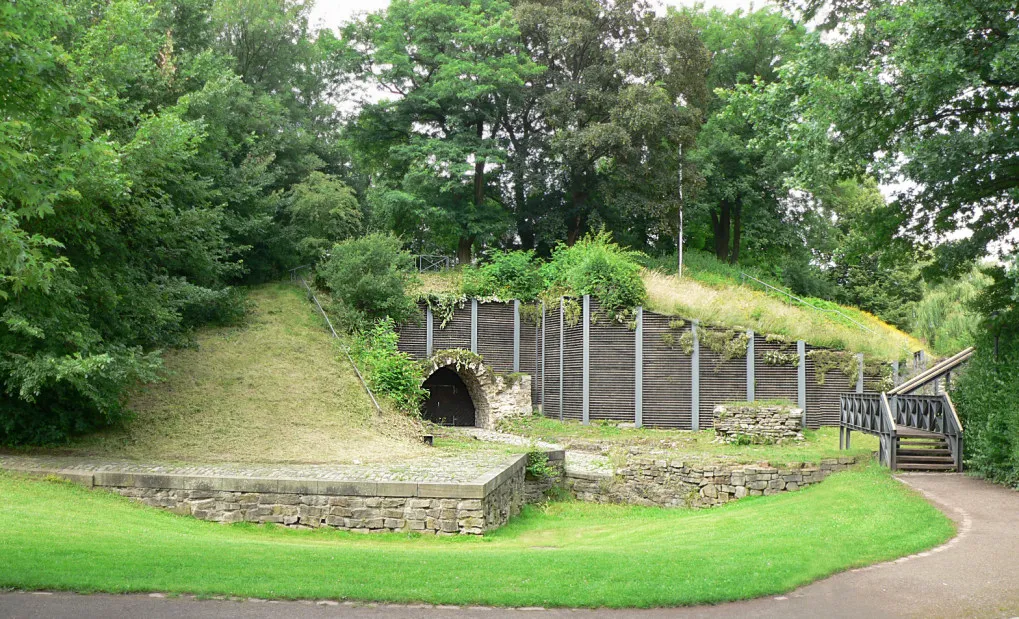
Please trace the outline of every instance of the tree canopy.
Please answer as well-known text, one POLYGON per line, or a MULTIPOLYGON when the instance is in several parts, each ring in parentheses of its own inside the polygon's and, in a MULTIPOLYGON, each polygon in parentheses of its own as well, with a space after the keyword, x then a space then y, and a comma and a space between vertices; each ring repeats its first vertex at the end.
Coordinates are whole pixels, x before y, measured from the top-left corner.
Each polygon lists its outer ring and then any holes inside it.
POLYGON ((385 311, 387 293, 401 289, 409 252, 441 254, 492 265, 476 283, 484 289, 530 291, 534 282, 514 276, 535 261, 586 255, 607 263, 590 239, 614 239, 620 256, 636 250, 664 258, 678 244, 709 251, 735 271, 747 265, 796 291, 850 303, 949 346, 969 340, 976 319, 946 311, 946 300, 966 298, 998 328, 1014 322, 1014 297, 1004 293, 1015 271, 991 268, 988 275, 973 275, 975 262, 991 251, 1012 252, 1019 220, 1019 21, 1005 0, 807 0, 734 13, 697 6, 666 10, 649 0, 393 0, 383 10, 359 15, 335 30, 309 25, 311 0, 19 0, 0 7, 0 443, 50 442, 123 419, 126 390, 158 373, 162 349, 186 344, 199 325, 239 320, 245 311, 235 287, 278 277, 297 265, 317 264, 322 278, 371 298, 364 307, 348 303, 362 318, 410 311, 402 301, 385 311), (376 259, 387 261, 364 272, 399 275, 376 283, 344 270, 376 259), (684 239, 679 239, 679 174, 684 178, 684 239), (959 326, 949 334, 932 326, 942 316, 959 326), (937 280, 962 273, 967 286, 937 280))

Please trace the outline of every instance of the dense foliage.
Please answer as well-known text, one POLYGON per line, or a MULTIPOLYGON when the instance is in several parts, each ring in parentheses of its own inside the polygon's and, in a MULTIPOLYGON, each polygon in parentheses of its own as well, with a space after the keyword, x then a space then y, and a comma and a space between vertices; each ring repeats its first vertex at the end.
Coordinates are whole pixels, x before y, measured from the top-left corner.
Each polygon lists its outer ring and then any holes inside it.
MULTIPOLYGON (((122 419, 125 389, 140 379, 153 379, 159 366, 158 349, 187 343, 189 331, 203 322, 235 320, 244 308, 231 293, 230 284, 270 278, 294 263, 315 192, 339 182, 322 180, 337 171, 342 157, 336 141, 328 138, 336 122, 327 79, 336 39, 326 35, 314 39, 307 30, 307 6, 291 0, 212 2, 189 0, 129 0, 49 2, 27 0, 0 5, 0 292, 0 443, 54 441, 122 419), (291 217, 298 233, 282 234, 291 217)), ((315 238, 348 231, 318 230, 315 238)))
POLYGON ((541 293, 545 286, 533 251, 497 251, 492 254, 487 261, 473 268, 464 268, 461 287, 466 296, 482 298, 487 297, 495 297, 501 299, 533 300, 541 293))
POLYGON ((386 9, 358 16, 336 30, 308 28, 309 0, 18 0, 0 8, 0 443, 50 442, 123 419, 126 388, 158 374, 160 349, 187 344, 194 328, 243 316, 234 286, 278 277, 297 265, 313 264, 352 328, 366 328, 379 318, 409 319, 414 309, 405 292, 412 263, 404 250, 455 255, 465 268, 464 293, 503 297, 591 294, 613 311, 641 304, 647 295, 637 274, 638 252, 657 257, 674 253, 678 241, 731 265, 733 278, 745 271, 804 295, 851 304, 920 334, 938 351, 951 352, 981 332, 975 312, 958 308, 987 285, 980 276, 954 282, 991 248, 1008 250, 1018 226, 1016 16, 1004 0, 788 1, 786 13, 773 8, 728 13, 700 6, 662 11, 650 0, 392 0, 386 9))
POLYGON ((398 336, 395 330, 395 324, 391 318, 384 318, 367 327, 355 338, 351 353, 356 363, 363 369, 371 390, 378 395, 386 397, 390 401, 400 410, 409 414, 418 414, 420 405, 428 393, 421 387, 425 377, 423 366, 407 354, 398 350, 398 336))
POLYGON ((551 260, 541 268, 550 290, 556 295, 579 296, 589 294, 610 311, 632 309, 646 303, 647 293, 640 272, 637 253, 623 248, 613 242, 610 235, 604 232, 588 235, 572 246, 560 245, 554 250, 551 260))
POLYGON ((416 304, 407 293, 407 286, 414 281, 415 276, 413 257, 402 249, 402 242, 393 235, 373 233, 360 238, 348 240, 335 245, 318 267, 318 276, 332 294, 336 308, 348 328, 355 329, 379 319, 388 318, 398 323, 404 322, 417 314, 416 304))
POLYGON ((966 463, 974 470, 994 480, 1019 487, 1019 374, 1016 370, 1019 366, 1019 261, 1013 259, 1010 268, 999 267, 991 270, 994 282, 982 292, 976 304, 986 313, 985 328, 977 344, 977 351, 960 377, 953 395, 965 430, 966 463))

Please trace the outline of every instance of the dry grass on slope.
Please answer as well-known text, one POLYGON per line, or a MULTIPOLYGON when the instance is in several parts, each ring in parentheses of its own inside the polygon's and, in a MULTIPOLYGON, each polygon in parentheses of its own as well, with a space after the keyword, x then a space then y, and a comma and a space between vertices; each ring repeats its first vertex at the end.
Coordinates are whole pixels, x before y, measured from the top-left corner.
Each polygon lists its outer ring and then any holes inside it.
POLYGON ((83 438, 71 450, 79 454, 155 461, 226 462, 331 463, 395 461, 424 453, 425 449, 414 438, 421 433, 414 422, 402 414, 387 412, 380 418, 316 311, 297 288, 281 284, 252 288, 249 297, 254 309, 244 326, 206 329, 197 335, 197 348, 171 351, 165 355, 166 381, 141 388, 128 404, 137 416, 124 427, 83 438))
POLYGON ((699 320, 710 325, 753 329, 757 332, 782 335, 794 339, 802 339, 813 345, 841 348, 888 360, 904 359, 923 347, 920 341, 860 310, 843 307, 839 309, 875 331, 877 335, 866 332, 848 321, 801 306, 791 304, 751 287, 733 285, 717 287, 689 278, 681 279, 652 270, 647 270, 642 273, 649 297, 648 309, 665 314, 671 314, 699 320))

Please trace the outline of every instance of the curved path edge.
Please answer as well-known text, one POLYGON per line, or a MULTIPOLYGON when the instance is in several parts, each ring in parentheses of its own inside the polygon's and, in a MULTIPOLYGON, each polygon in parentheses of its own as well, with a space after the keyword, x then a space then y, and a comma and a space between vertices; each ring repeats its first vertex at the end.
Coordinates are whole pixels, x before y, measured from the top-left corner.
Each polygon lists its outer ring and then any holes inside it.
POLYGON ((79 595, 70 593, 16 592, 0 594, 0 617, 97 617, 144 616, 153 618, 186 616, 212 618, 241 616, 254 619, 284 616, 321 617, 491 617, 507 615, 538 615, 542 617, 732 617, 1014 617, 1019 615, 1019 492, 959 474, 903 474, 896 478, 920 492, 958 524, 959 533, 940 547, 895 560, 843 572, 805 586, 784 595, 710 606, 637 610, 514 609, 349 603, 328 601, 268 602, 261 600, 199 600, 190 596, 169 597, 161 594, 119 595, 79 595))

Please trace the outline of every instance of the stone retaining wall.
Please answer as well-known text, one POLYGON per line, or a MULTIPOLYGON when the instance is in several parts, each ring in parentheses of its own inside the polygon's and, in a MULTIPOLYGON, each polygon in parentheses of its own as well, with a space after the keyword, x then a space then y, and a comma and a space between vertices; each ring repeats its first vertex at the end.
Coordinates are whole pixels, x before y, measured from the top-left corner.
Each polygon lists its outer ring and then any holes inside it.
POLYGON ((803 410, 793 406, 779 404, 769 405, 746 403, 744 404, 726 404, 716 406, 713 411, 713 424, 718 442, 737 443, 744 441, 755 444, 769 444, 792 440, 803 441, 802 426, 803 410))
POLYGON ((442 535, 467 534, 478 535, 502 526, 521 510, 524 500, 524 480, 527 456, 515 456, 501 468, 490 472, 471 483, 370 482, 303 479, 269 479, 230 477, 197 477, 180 475, 138 474, 110 471, 88 472, 38 470, 25 473, 53 475, 91 487, 100 487, 152 506, 210 521, 269 523, 298 528, 328 527, 359 532, 413 532, 442 535))
POLYGON ((618 503, 665 507, 710 507, 748 496, 770 495, 793 491, 823 481, 828 475, 845 470, 857 463, 857 458, 841 457, 823 460, 818 464, 795 464, 780 468, 761 465, 719 466, 703 466, 676 461, 647 458, 632 458, 624 468, 618 470, 615 477, 568 473, 565 484, 579 500, 601 503, 618 503))
POLYGON ((566 473, 565 466, 565 451, 561 450, 547 451, 549 466, 556 472, 550 476, 542 478, 534 478, 528 473, 525 477, 525 504, 539 504, 548 500, 554 488, 563 488, 566 473))

